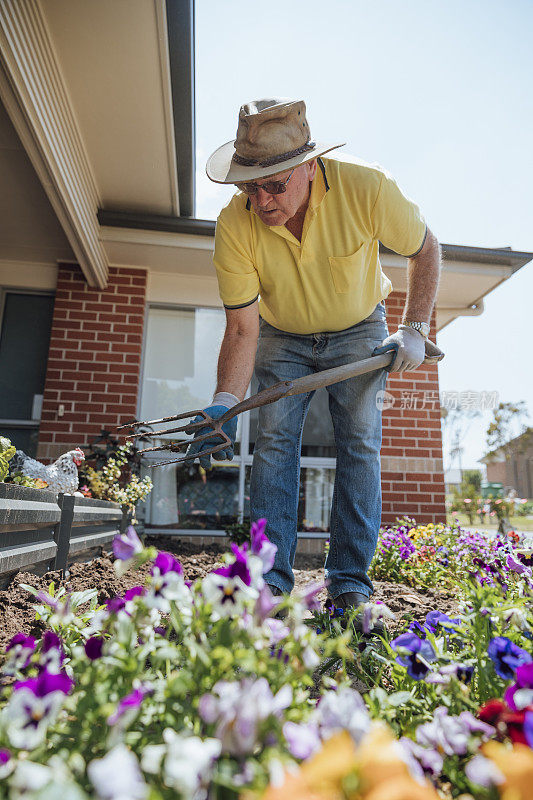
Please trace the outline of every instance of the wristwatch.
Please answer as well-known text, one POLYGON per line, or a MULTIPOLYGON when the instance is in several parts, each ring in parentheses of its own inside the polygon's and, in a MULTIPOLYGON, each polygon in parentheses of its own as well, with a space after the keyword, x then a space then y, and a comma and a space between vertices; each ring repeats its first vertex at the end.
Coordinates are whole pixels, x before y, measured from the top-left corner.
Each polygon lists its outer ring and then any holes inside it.
POLYGON ((410 327, 416 330, 426 339, 429 337, 430 327, 428 323, 420 321, 412 321, 404 320, 401 324, 410 327))

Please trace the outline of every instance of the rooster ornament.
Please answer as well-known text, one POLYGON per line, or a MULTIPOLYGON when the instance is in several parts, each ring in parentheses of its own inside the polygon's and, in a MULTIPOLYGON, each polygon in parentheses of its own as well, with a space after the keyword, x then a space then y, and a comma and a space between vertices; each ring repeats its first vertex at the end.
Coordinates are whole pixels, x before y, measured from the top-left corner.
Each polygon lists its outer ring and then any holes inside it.
POLYGON ((17 469, 30 478, 45 481, 49 490, 66 494, 73 494, 77 491, 79 484, 78 467, 85 459, 83 451, 78 447, 60 456, 56 461, 49 465, 45 465, 38 461, 28 456, 21 450, 16 451, 15 458, 17 469))

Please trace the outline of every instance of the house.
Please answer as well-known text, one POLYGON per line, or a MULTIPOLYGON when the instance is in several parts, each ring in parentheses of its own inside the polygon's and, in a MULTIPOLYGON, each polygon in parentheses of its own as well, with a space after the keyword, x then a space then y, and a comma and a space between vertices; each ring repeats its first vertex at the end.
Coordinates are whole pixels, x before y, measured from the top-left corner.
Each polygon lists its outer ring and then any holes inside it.
MULTIPOLYGON (((208 405, 214 388, 216 357, 225 322, 212 265, 214 222, 195 218, 194 6, 192 0, 90 0, 21 0, 0 5, 0 156, 2 212, 0 216, 0 431, 29 453, 47 461, 133 418, 150 419, 208 405)), ((426 366, 404 376, 390 376, 385 399, 382 459, 384 522, 406 514, 427 522, 442 519, 446 514, 437 366, 426 366)), ((228 521, 247 512, 249 474, 257 419, 252 412, 241 419, 235 460, 204 474, 194 465, 152 469, 155 485, 146 509, 146 525, 153 530, 222 531, 228 521)), ((531 253, 443 244, 444 268, 431 336, 461 315, 476 315, 483 311, 483 297, 533 258, 531 253)), ((324 390, 315 396, 303 436, 300 511, 301 530, 309 537, 325 535, 334 474, 334 446, 324 390)), ((398 323, 405 299, 407 259, 381 248, 382 263, 396 290, 387 301, 389 325, 398 323)))
POLYGON ((519 498, 533 499, 533 429, 529 428, 520 435, 514 438, 504 446, 487 453, 479 462, 486 465, 488 483, 501 483, 505 493, 514 490, 519 498))

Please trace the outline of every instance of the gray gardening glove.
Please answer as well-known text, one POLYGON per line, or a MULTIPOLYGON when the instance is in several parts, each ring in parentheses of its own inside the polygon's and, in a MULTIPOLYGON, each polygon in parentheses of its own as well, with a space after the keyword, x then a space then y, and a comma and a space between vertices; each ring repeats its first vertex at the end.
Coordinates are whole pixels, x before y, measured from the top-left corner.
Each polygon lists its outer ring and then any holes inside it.
POLYGON ((384 340, 380 346, 373 351, 373 355, 378 355, 390 351, 396 351, 396 356, 388 369, 389 372, 402 372, 415 369, 422 364, 425 358, 425 340, 421 333, 410 327, 400 324, 396 333, 392 334, 384 340))

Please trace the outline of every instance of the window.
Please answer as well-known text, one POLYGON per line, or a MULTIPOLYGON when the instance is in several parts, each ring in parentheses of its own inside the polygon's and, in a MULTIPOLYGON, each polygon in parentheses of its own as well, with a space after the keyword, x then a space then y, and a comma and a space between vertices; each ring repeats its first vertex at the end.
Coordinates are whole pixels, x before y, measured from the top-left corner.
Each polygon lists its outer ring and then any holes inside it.
MULTIPOLYGON (((155 419, 205 407, 210 404, 216 385, 216 370, 219 350, 225 327, 225 315, 222 310, 198 308, 194 309, 154 306, 149 309, 146 333, 140 415, 140 419, 155 419)), ((240 416, 234 460, 230 462, 213 462, 213 468, 206 473, 197 463, 175 464, 149 469, 148 464, 173 458, 170 452, 149 453, 146 459, 146 471, 152 478, 155 486, 146 503, 146 528, 169 529, 224 530, 227 525, 249 514, 249 479, 257 422, 257 410, 240 416)), ((329 528, 329 516, 335 472, 333 431, 329 414, 327 393, 324 389, 317 392, 310 406, 303 434, 302 462, 298 524, 301 531, 327 532, 329 528)), ((163 444, 165 440, 183 438, 179 433, 154 438, 153 445, 163 444)), ((255 377, 250 388, 252 393, 258 389, 255 377)))

